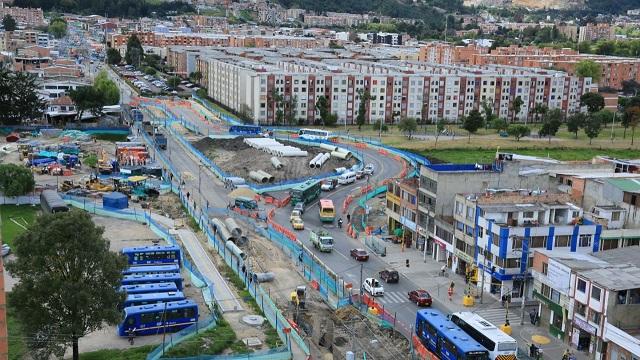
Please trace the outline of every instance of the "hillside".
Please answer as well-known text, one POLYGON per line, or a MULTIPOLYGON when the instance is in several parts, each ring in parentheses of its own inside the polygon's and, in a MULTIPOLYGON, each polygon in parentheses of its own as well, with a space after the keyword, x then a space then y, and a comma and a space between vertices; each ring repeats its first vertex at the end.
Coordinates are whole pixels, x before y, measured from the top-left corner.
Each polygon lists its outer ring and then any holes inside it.
POLYGON ((311 0, 277 0, 281 5, 288 8, 300 8, 317 12, 317 13, 332 12, 365 13, 372 13, 394 17, 419 19, 431 16, 438 12, 442 9, 452 11, 463 11, 462 0, 426 0, 414 3, 412 0, 327 0, 323 1, 311 0))
POLYGON ((558 10, 577 9, 594 14, 602 13, 603 14, 615 14, 624 13, 630 9, 640 8, 640 2, 637 0, 464 0, 464 6, 489 6, 502 7, 506 6, 519 7, 524 7, 530 9, 554 9, 558 10))

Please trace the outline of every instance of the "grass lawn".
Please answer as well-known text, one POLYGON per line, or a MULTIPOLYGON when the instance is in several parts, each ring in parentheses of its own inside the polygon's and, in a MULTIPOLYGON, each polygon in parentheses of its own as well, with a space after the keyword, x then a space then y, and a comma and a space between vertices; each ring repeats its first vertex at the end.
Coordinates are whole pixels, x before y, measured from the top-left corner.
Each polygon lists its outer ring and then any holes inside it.
POLYGON ((145 346, 137 347, 126 349, 109 349, 90 352, 80 354, 80 359, 83 360, 145 360, 148 354, 157 346, 155 345, 149 345, 145 346))
MULTIPOLYGON (((567 161, 576 160, 588 160, 599 155, 606 155, 618 158, 640 158, 640 150, 610 149, 566 148, 526 148, 516 149, 500 148, 500 152, 512 152, 524 155, 528 155, 542 157, 549 157, 554 159, 567 161)), ((487 163, 492 161, 495 157, 496 150, 483 148, 454 148, 452 149, 440 149, 419 151, 421 155, 447 162, 456 163, 487 163)))
POLYGON ((220 318, 216 327, 202 332, 198 335, 184 341, 166 352, 167 357, 171 356, 176 357, 183 356, 206 355, 212 355, 219 354, 229 349, 234 353, 247 353, 251 352, 241 340, 238 340, 235 333, 229 324, 222 318, 220 318))
POLYGON ((33 222, 37 213, 41 208, 38 206, 33 206, 24 204, 26 205, 0 205, 0 233, 2 238, 2 242, 13 246, 13 242, 16 237, 25 231, 25 228, 33 222))
POLYGON ((102 134, 94 134, 93 136, 99 140, 114 142, 123 142, 127 141, 127 134, 112 134, 104 133, 102 134))

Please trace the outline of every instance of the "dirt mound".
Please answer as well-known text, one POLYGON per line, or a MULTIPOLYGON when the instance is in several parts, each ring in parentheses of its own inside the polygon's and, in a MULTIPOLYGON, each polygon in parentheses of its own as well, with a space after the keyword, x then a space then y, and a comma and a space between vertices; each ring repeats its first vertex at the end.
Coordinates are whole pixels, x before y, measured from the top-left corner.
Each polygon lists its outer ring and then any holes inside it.
POLYGON ((329 172, 338 167, 350 167, 356 163, 355 159, 345 160, 330 158, 320 169, 309 168, 308 163, 318 154, 327 151, 318 147, 304 145, 284 140, 278 140, 283 144, 297 147, 308 152, 308 157, 279 157, 280 162, 284 165, 281 169, 275 169, 270 162, 272 155, 250 147, 243 142, 243 136, 232 139, 220 139, 204 138, 193 143, 195 147, 220 167, 224 171, 230 174, 244 178, 248 181, 254 182, 249 176, 249 171, 262 170, 274 176, 276 182, 286 180, 305 178, 329 172))

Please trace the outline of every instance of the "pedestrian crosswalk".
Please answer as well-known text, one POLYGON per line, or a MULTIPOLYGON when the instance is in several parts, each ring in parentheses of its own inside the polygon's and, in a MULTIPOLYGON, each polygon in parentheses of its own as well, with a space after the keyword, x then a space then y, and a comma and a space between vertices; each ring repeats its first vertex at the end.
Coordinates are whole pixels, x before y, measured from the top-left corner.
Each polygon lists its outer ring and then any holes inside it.
POLYGON ((383 296, 377 297, 376 297, 375 301, 382 304, 386 304, 403 303, 408 302, 407 294, 400 292, 385 292, 383 296))
POLYGON ((489 322, 495 325, 495 326, 499 326, 505 323, 506 316, 508 316, 508 319, 511 324, 518 324, 520 320, 520 315, 510 310, 507 312, 506 308, 495 308, 491 309, 480 309, 473 311, 489 322))

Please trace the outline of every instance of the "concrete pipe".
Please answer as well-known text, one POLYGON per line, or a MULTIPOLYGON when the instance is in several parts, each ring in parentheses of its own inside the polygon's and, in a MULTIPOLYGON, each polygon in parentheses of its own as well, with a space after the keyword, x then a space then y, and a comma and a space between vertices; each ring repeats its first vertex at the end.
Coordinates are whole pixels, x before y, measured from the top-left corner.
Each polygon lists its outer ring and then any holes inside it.
POLYGON ((334 145, 327 144, 322 143, 319 147, 330 152, 337 151, 338 147, 334 145))
POLYGON ((275 169, 280 169, 284 166, 283 165, 278 158, 274 156, 273 158, 272 156, 270 160, 275 169))
POLYGON ((229 231, 230 231, 232 236, 236 239, 238 239, 242 234, 242 230, 241 228, 236 222, 233 218, 229 217, 224 220, 224 223, 229 231))
POLYGON ((328 153, 324 153, 322 157, 316 162, 316 167, 319 168, 328 160, 330 159, 330 154, 328 153))
POLYGON ((246 183, 245 179, 240 177, 227 177, 225 180, 229 183, 233 184, 234 185, 241 185, 246 183))
POLYGON ((269 178, 260 173, 256 171, 250 171, 249 173, 249 177, 257 182, 262 183, 267 183, 269 178))
POLYGON ((267 178, 267 181, 270 182, 270 183, 275 181, 275 177, 272 175, 262 170, 255 171, 267 178))
POLYGON ((240 259, 245 260, 246 258, 246 254, 232 241, 228 241, 224 244, 226 244, 226 248, 231 251, 233 255, 234 255, 240 259))
POLYGON ((224 222, 217 218, 213 218, 212 221, 214 228, 215 226, 216 233, 219 237, 220 236, 223 241, 231 241, 234 239, 232 235, 225 225, 224 222))
POLYGON ((272 272, 266 272, 264 273, 254 273, 252 274, 253 278, 254 281, 258 283, 266 282, 270 282, 274 280, 276 275, 272 272))
POLYGON ((352 157, 352 153, 348 151, 347 152, 343 152, 336 151, 332 152, 331 151, 331 156, 334 157, 344 160, 347 160, 351 158, 352 157))
POLYGON ((291 151, 287 151, 283 152, 281 156, 284 157, 304 157, 308 156, 308 152, 303 150, 296 150, 298 151, 289 150, 291 151))
POLYGON ((239 236, 241 237, 236 238, 236 243, 238 246, 242 246, 246 244, 248 241, 248 237, 244 235, 239 236))
POLYGON ((309 162, 309 167, 311 168, 315 168, 317 160, 319 160, 321 156, 322 158, 322 153, 318 154, 309 162))
POLYGON ((347 171, 348 170, 344 167, 338 167, 340 168, 335 168, 334 171, 335 172, 338 174, 341 174, 347 171))

